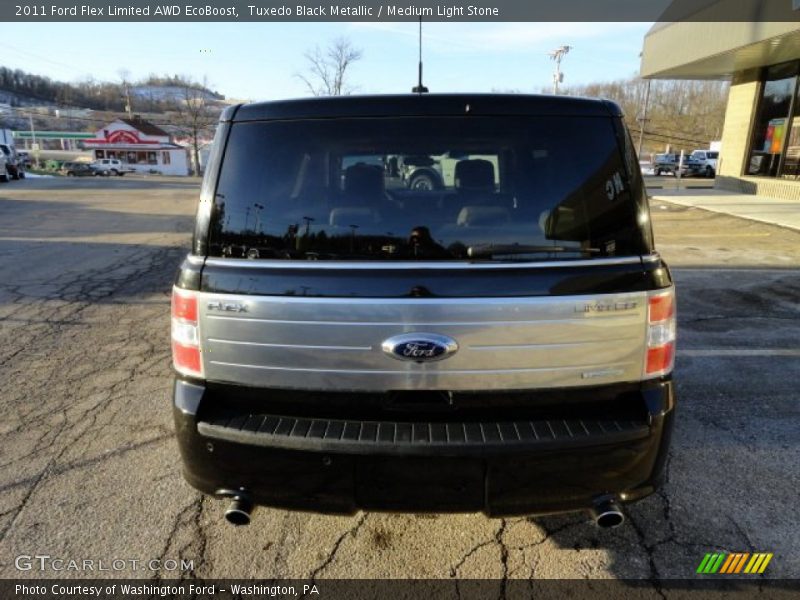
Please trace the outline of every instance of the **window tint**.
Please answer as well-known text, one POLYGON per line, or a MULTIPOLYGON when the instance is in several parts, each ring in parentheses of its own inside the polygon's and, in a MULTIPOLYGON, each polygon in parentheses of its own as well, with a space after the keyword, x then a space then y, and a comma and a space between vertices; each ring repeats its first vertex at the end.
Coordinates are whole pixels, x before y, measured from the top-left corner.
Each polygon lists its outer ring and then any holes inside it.
POLYGON ((233 123, 221 169, 211 218, 209 252, 212 256, 320 260, 557 260, 632 255, 645 252, 647 236, 637 222, 637 211, 626 169, 611 118, 442 117, 422 118, 335 119, 277 122, 233 123))

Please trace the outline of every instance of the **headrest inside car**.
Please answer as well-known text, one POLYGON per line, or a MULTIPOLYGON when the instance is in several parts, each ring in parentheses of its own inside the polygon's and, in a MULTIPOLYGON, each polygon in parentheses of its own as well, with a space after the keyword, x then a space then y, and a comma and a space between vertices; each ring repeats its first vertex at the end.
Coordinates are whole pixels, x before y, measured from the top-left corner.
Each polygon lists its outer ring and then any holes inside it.
POLYGON ((490 161, 483 159, 470 159, 460 161, 456 164, 454 176, 455 182, 455 187, 460 190, 493 191, 495 183, 494 172, 494 166, 490 161))
POLYGON ((349 166, 344 172, 344 192, 347 197, 359 198, 365 201, 373 200, 382 196, 385 190, 384 183, 384 172, 379 166, 360 164, 349 166))
POLYGON ((467 206, 461 209, 457 219, 457 225, 469 227, 480 226, 489 226, 510 222, 510 215, 508 210, 501 207, 479 206, 467 206))
POLYGON ((373 223, 377 220, 377 214, 373 209, 366 207, 339 207, 331 210, 328 223, 332 226, 347 227, 354 226, 360 226, 373 223))

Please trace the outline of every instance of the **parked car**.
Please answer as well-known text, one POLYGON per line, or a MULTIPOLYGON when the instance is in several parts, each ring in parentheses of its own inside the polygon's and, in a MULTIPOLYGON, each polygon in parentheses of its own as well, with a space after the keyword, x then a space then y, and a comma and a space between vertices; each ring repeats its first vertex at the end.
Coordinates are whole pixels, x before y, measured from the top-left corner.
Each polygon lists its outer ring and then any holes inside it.
POLYGON ((684 160, 682 165, 680 171, 682 177, 707 177, 707 168, 706 164, 695 159, 690 155, 684 156, 684 160))
POLYGON ((185 479, 203 493, 232 500, 225 517, 233 524, 247 524, 255 504, 341 514, 361 510, 464 512, 481 511, 494 516, 587 510, 600 527, 614 527, 624 520, 622 504, 650 496, 661 484, 674 416, 675 295, 669 268, 655 250, 642 174, 619 107, 609 101, 562 96, 414 94, 283 101, 232 106, 222 113, 202 186, 191 252, 179 267, 172 291, 173 412, 185 479), (367 156, 458 156, 451 177, 438 189, 386 185, 391 175, 367 156))
POLYGON ((706 177, 713 178, 716 174, 719 156, 719 152, 710 150, 695 150, 691 153, 690 158, 697 163, 699 163, 699 170, 702 175, 706 177))
POLYGON ((679 164, 680 156, 676 154, 665 153, 667 154, 656 154, 653 163, 653 171, 656 176, 660 176, 663 174, 670 174, 675 175, 679 164))
POLYGON ((29 153, 26 151, 18 151, 17 153, 18 159, 25 169, 29 169, 32 164, 29 153))
POLYGON ((24 165, 19 161, 18 156, 14 147, 5 143, 0 143, 0 150, 4 155, 6 163, 6 171, 9 177, 13 179, 21 179, 25 177, 24 165))
POLYGON ((0 152, 0 181, 4 182, 8 182, 10 178, 7 169, 7 161, 6 157, 4 153, 0 152))
POLYGON ((65 176, 72 176, 76 177, 85 176, 98 176, 102 174, 91 164, 83 162, 65 162, 58 171, 65 176))
POLYGON ((136 170, 127 166, 118 159, 105 159, 99 159, 92 163, 93 168, 97 170, 99 174, 109 176, 123 176, 127 173, 132 173, 136 170))
POLYGON ((441 190, 455 185, 456 171, 457 164, 465 159, 482 160, 492 163, 496 183, 498 171, 496 161, 496 156, 471 155, 458 152, 432 155, 408 155, 398 157, 399 176, 404 185, 411 189, 420 191, 441 190))

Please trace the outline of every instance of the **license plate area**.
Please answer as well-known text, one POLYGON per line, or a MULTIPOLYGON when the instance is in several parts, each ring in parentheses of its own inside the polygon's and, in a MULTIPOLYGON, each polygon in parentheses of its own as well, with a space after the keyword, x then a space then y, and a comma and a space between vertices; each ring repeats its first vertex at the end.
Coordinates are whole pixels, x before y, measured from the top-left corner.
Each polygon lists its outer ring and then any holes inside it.
POLYGON ((374 508, 413 512, 429 511, 433 501, 438 511, 484 511, 485 489, 485 462, 479 459, 441 458, 433 462, 427 458, 403 457, 361 457, 356 466, 356 492, 357 504, 366 509, 374 508))

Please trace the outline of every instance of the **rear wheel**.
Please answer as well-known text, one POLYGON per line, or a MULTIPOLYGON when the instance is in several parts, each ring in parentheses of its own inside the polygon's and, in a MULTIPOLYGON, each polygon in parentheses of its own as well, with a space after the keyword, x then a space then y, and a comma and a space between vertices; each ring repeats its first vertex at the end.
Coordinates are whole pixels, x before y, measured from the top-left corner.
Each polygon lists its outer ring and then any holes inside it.
POLYGON ((409 189, 420 191, 432 191, 436 189, 436 183, 434 179, 430 174, 422 173, 412 177, 409 183, 409 189))
POLYGON ((109 175, 118 176, 120 175, 120 172, 115 169, 111 169, 113 170, 110 170, 109 175))
POLYGON ((662 172, 663 171, 659 168, 656 168, 654 172, 655 176, 661 176, 662 172))

